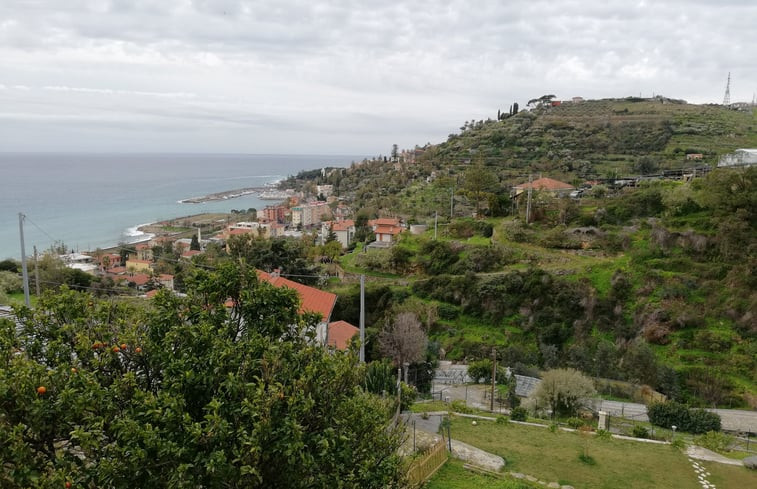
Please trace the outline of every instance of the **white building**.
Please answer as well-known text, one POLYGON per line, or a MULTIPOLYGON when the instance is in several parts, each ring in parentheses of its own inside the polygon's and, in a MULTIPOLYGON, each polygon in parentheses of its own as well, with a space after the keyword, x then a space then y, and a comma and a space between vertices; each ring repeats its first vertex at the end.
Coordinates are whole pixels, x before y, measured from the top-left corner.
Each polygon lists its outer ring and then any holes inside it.
POLYGON ((757 164, 757 149, 738 149, 733 152, 722 156, 718 164, 718 167, 743 166, 749 166, 757 164))

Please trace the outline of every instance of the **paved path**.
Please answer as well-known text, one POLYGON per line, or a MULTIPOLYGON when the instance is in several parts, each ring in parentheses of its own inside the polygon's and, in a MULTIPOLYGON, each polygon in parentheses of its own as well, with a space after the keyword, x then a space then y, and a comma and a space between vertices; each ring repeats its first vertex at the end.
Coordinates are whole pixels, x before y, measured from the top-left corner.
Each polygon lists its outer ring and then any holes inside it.
POLYGON ((731 465, 741 466, 743 465, 742 461, 729 458, 707 449, 696 445, 692 445, 687 448, 686 453, 687 456, 692 459, 702 460, 731 465))
MULTIPOLYGON (((422 414, 406 413, 402 415, 408 427, 409 442, 412 443, 412 439, 415 434, 415 443, 419 445, 425 444, 429 445, 437 442, 442 437, 437 433, 441 419, 448 413, 428 415, 428 419, 423 419, 422 414), (415 433, 413 433, 413 422, 415 422, 415 433)), ((453 456, 473 465, 492 471, 498 472, 505 466, 505 462, 503 458, 480 449, 468 444, 452 439, 451 443, 453 456)))

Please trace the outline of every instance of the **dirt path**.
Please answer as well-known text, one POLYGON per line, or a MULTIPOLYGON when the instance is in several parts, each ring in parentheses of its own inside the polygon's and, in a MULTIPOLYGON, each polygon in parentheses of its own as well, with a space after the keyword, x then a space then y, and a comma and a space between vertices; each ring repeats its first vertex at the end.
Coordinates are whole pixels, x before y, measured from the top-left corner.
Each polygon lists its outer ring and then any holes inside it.
POLYGON ((731 465, 741 466, 744 464, 739 460, 734 460, 707 449, 694 445, 687 447, 686 453, 689 458, 714 462, 731 465))

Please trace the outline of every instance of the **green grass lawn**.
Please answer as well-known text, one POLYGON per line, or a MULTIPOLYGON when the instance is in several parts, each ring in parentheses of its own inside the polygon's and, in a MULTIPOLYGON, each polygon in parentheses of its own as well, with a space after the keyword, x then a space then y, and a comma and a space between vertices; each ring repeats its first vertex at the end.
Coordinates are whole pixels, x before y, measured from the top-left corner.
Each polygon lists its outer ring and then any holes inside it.
MULTIPOLYGON (((665 489, 669 488, 692 489, 700 488, 695 473, 685 455, 671 446, 619 440, 601 440, 592 436, 584 437, 576 433, 560 432, 553 433, 549 430, 513 424, 504 425, 479 420, 477 426, 472 426, 470 419, 458 418, 453 420, 451 431, 454 438, 504 457, 507 462, 506 470, 532 475, 545 481, 554 481, 587 489, 607 489, 634 488, 665 489), (587 444, 590 456, 596 461, 595 465, 583 464, 578 458, 587 444)), ((711 470, 713 482, 720 488, 736 488, 757 487, 757 474, 742 467, 718 465, 711 470)), ((439 487, 459 487, 455 486, 434 486, 439 487)))
POLYGON ((425 487, 425 489, 465 489, 469 488, 482 489, 531 489, 542 486, 531 485, 527 483, 510 479, 502 479, 492 476, 484 475, 469 471, 463 468, 463 462, 455 459, 450 459, 432 478, 425 487))

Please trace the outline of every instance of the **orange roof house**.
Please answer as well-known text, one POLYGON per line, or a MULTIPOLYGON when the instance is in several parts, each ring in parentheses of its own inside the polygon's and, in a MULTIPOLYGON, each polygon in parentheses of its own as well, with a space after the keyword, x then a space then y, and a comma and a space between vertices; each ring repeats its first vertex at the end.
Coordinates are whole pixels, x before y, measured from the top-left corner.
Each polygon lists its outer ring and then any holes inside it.
MULTIPOLYGON (((293 281, 280 276, 278 272, 268 273, 257 269, 258 278, 262 281, 269 283, 277 288, 284 287, 292 289, 296 291, 299 297, 300 301, 299 313, 317 313, 321 315, 321 321, 316 327, 316 340, 322 344, 326 343, 328 332, 328 326, 330 319, 337 297, 335 294, 302 284, 293 281)), ((225 303, 225 307, 234 307, 233 301, 229 300, 225 303)))
POLYGON ((381 243, 390 243, 394 242, 396 238, 403 230, 400 220, 396 218, 380 218, 378 219, 368 221, 368 224, 371 226, 376 237, 376 242, 381 243))
POLYGON ((337 298, 335 294, 302 284, 282 277, 276 272, 270 274, 263 271, 258 271, 258 276, 260 280, 267 282, 277 287, 285 287, 296 290, 300 298, 300 313, 310 312, 313 313, 320 313, 322 317, 322 322, 328 323, 337 298))
POLYGON ((360 329, 345 321, 341 320, 339 321, 328 323, 327 345, 334 347, 339 350, 346 350, 348 347, 351 339, 359 333, 360 329))

